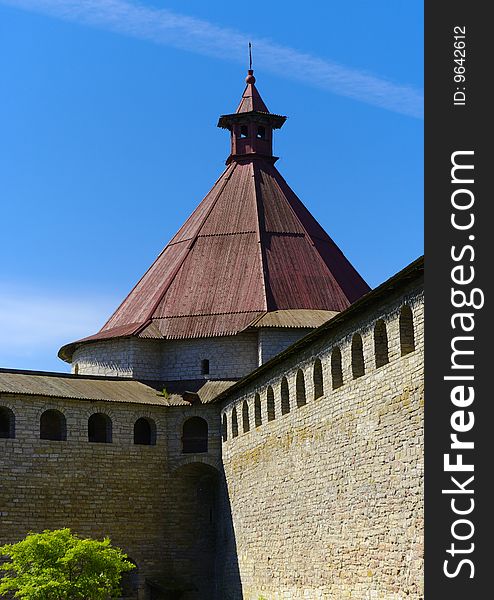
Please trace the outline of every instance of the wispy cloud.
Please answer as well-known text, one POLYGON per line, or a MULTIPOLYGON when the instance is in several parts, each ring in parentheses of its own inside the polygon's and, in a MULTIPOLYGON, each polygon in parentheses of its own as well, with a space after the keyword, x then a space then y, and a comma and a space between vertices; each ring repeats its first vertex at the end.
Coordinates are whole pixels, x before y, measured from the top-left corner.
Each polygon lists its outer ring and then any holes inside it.
POLYGON ((253 41, 256 52, 256 65, 263 69, 291 79, 388 110, 416 118, 423 118, 423 93, 412 86, 401 85, 359 70, 349 68, 331 61, 258 37, 252 32, 239 32, 229 28, 221 27, 207 21, 172 12, 122 0, 0 0, 4 4, 95 27, 213 57, 245 64, 247 41, 253 41))
POLYGON ((55 291, 34 289, 24 286, 0 284, 0 367, 18 365, 20 360, 26 360, 35 365, 38 360, 39 368, 44 368, 47 359, 55 359, 59 346, 96 332, 116 306, 117 302, 115 298, 104 298, 97 295, 65 295, 55 291))

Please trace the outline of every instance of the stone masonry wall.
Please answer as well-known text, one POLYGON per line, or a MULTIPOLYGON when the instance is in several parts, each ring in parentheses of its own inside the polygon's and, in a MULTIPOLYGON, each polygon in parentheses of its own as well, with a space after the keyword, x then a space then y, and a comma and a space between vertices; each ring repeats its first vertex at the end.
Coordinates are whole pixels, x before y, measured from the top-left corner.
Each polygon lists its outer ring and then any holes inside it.
POLYGON ((259 328, 259 335, 258 358, 258 365, 262 365, 273 357, 281 352, 307 334, 312 330, 310 329, 270 328, 259 328))
MULTIPOLYGON (((257 600, 261 595, 268 600, 419 600, 423 598, 423 489, 423 298, 422 283, 415 283, 377 302, 365 312, 359 313, 315 341, 231 394, 224 404, 227 425, 226 440, 223 444, 223 461, 233 522, 230 559, 225 559, 222 577, 227 591, 231 573, 238 568, 242 592, 230 597, 257 600), (415 340, 415 350, 403 356, 400 344, 399 315, 404 303, 412 308, 415 340), (389 362, 376 368, 374 345, 374 328, 378 318, 385 321, 389 346, 389 362), (352 338, 355 331, 362 335, 366 374, 355 378, 352 369, 352 338), (342 352, 343 386, 332 390, 331 352, 337 345, 342 352), (316 357, 322 361, 323 395, 315 399, 313 372, 316 357), (306 405, 296 406, 296 380, 299 369, 304 374, 306 405), (290 411, 285 400, 283 415, 280 388, 283 374, 288 378, 290 411), (267 401, 268 386, 272 386, 275 403, 274 420, 268 420, 267 401), (260 399, 262 424, 256 423, 255 410, 256 392, 260 399), (232 430, 233 409, 237 413, 238 435, 232 430), (245 401, 248 412, 248 425, 243 418, 245 401)), ((300 378, 299 374, 299 401, 302 405, 300 378)))
MULTIPOLYGON (((0 439, 0 544, 18 541, 30 531, 68 527, 80 535, 100 538, 107 536, 136 562, 139 568, 140 599, 146 598, 144 584, 146 578, 178 577, 197 586, 212 578, 211 565, 202 567, 204 547, 211 543, 211 535, 201 537, 201 521, 200 512, 193 499, 198 497, 196 489, 205 476, 217 474, 220 464, 220 446, 219 409, 215 406, 164 407, 113 402, 96 402, 14 395, 0 395, 0 406, 9 408, 15 413, 15 439, 0 439), (186 419, 200 415, 209 424, 209 446, 207 454, 182 454, 182 427, 186 419), (57 409, 66 416, 67 441, 40 440, 40 415, 47 409, 57 409), (88 442, 87 422, 90 415, 99 411, 109 416, 112 422, 112 443, 88 442), (156 425, 156 445, 134 445, 133 425, 140 416, 152 419, 156 425)), ((201 600, 211 597, 200 588, 196 594, 184 596, 185 600, 201 600)), ((214 558, 214 548, 208 552, 214 558)))
POLYGON ((257 349, 258 345, 257 332, 224 337, 182 340, 154 340, 131 338, 95 342, 80 346, 73 354, 72 371, 81 374, 111 376, 129 376, 137 379, 158 380, 182 380, 199 379, 204 376, 201 369, 201 362, 205 359, 209 360, 210 373, 205 377, 215 379, 238 379, 255 369, 258 365, 257 349))

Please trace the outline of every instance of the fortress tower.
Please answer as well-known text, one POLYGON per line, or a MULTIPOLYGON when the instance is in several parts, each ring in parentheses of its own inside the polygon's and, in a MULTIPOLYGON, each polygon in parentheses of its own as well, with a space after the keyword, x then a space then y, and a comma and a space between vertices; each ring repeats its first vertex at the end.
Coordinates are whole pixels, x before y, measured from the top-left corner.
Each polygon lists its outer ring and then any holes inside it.
POLYGON ((224 171, 207 195, 98 333, 64 346, 59 353, 60 358, 72 364, 72 371, 79 374, 124 376, 161 382, 187 381, 190 389, 207 379, 230 380, 242 377, 307 333, 346 308, 370 289, 365 282, 287 184, 275 166, 277 159, 272 152, 273 132, 283 126, 286 117, 270 113, 256 87, 253 71, 249 70, 241 100, 235 113, 221 116, 217 126, 230 131, 231 151, 224 171))
POLYGON ((72 364, 73 374, 0 369, 0 545, 21 540, 28 532, 68 527, 83 537, 110 537, 137 565, 122 584, 122 600, 275 600, 392 599, 423 600, 423 259, 417 260, 372 291, 292 191, 277 170, 272 150, 273 131, 284 125, 285 117, 269 113, 250 70, 237 112, 221 116, 218 125, 230 131, 231 149, 223 175, 99 332, 63 347, 58 355, 72 364))

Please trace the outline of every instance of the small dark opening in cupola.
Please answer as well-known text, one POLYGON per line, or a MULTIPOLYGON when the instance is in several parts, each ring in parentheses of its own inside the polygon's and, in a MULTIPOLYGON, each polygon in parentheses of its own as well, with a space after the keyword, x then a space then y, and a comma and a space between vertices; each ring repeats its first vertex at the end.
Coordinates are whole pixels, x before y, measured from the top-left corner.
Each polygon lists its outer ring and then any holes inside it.
POLYGON ((256 137, 259 139, 265 139, 266 137, 266 130, 264 126, 258 126, 257 131, 256 137))
POLYGON ((240 128, 240 138, 247 138, 248 136, 248 128, 246 125, 242 125, 240 128))
POLYGON ((204 375, 208 375, 210 372, 210 364, 208 359, 203 359, 201 362, 201 373, 204 375))

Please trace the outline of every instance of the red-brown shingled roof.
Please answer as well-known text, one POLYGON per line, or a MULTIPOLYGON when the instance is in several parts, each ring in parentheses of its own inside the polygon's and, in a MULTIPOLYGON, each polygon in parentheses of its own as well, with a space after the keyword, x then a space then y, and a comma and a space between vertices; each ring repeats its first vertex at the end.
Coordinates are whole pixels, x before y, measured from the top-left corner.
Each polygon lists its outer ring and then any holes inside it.
MULTIPOLYGON (((63 347, 58 355, 69 361, 77 344, 86 341, 128 336, 175 338, 193 338, 236 334, 249 326, 256 318, 270 311, 300 309, 342 311, 370 289, 365 282, 287 184, 274 165, 274 157, 252 153, 245 156, 235 156, 207 195, 111 317, 97 334, 63 347)), ((248 84, 238 110, 268 111, 252 82, 248 84)))

